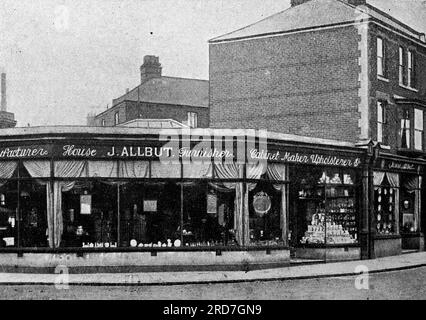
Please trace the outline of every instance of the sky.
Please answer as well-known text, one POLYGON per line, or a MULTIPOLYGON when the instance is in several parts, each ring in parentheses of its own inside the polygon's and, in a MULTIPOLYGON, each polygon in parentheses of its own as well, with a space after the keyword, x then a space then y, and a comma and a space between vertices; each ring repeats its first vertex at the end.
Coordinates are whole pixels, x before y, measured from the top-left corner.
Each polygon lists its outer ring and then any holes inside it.
MULTIPOLYGON (((159 56, 163 69, 163 75, 204 79, 208 79, 208 40, 250 24, 289 7, 291 0, 71 0, 1 0, 0 5, 0 70, 7 73, 7 89, 8 111, 15 113, 18 126, 61 125, 85 125, 88 112, 101 112, 111 105, 113 99, 125 93, 126 88, 133 88, 140 83, 139 68, 146 54, 159 56)), ((372 4, 394 16, 419 31, 426 32, 426 0, 368 0, 372 4)))

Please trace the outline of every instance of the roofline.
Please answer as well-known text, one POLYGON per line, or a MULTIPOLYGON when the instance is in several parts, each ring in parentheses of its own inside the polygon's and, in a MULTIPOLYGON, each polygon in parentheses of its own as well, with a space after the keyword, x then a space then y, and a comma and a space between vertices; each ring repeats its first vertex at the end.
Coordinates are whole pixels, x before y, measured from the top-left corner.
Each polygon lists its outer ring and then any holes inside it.
POLYGON ((323 29, 341 28, 345 27, 350 26, 368 23, 372 23, 389 29, 393 32, 397 33, 404 37, 408 38, 409 40, 414 42, 418 45, 426 48, 426 42, 425 42, 406 33, 396 29, 390 25, 378 20, 373 17, 368 18, 361 21, 350 21, 312 27, 302 28, 289 30, 285 31, 281 31, 271 32, 259 34, 254 35, 231 38, 220 40, 215 40, 208 43, 213 45, 216 44, 238 41, 252 40, 269 37, 283 36, 297 33, 308 32, 314 32, 323 29))
MULTIPOLYGON (((241 40, 259 38, 269 36, 285 35, 286 34, 300 32, 306 32, 323 28, 339 27, 340 26, 357 24, 361 22, 357 20, 350 20, 343 22, 312 27, 300 28, 273 32, 269 32, 246 36, 237 37, 225 39, 218 39, 247 28, 260 22, 282 13, 292 8, 290 7, 266 18, 241 28, 208 40, 208 44, 220 43, 224 42, 241 40)), ((362 21, 377 23, 379 25, 381 24, 395 31, 402 33, 415 42, 426 47, 426 42, 421 40, 420 37, 425 35, 425 34, 414 29, 397 19, 374 6, 367 3, 364 6, 371 10, 375 11, 406 29, 410 32, 416 34, 419 38, 416 37, 403 30, 398 30, 386 23, 374 17, 360 6, 354 6, 342 0, 336 0, 350 7, 361 11, 369 16, 368 18, 362 21)))
POLYGON ((144 103, 151 104, 155 104, 168 105, 182 107, 198 108, 203 109, 209 109, 209 103, 205 106, 191 105, 179 104, 173 103, 155 102, 143 100, 138 100, 140 101, 134 100, 130 100, 126 99, 121 101, 107 109, 99 113, 94 115, 95 118, 99 118, 98 117, 103 115, 107 112, 115 108, 123 103, 128 102, 144 103))
POLYGON ((387 18, 400 25, 411 32, 416 34, 419 36, 425 35, 425 33, 416 30, 399 20, 385 12, 378 8, 370 4, 366 3, 367 4, 363 5, 374 11, 376 11, 387 18))
MULTIPOLYGON (((165 76, 161 76, 156 79, 166 78, 177 79, 196 81, 205 82, 209 82, 209 80, 192 78, 178 77, 165 76)), ((151 79, 148 79, 144 82, 138 85, 132 89, 118 97, 111 100, 117 100, 123 97, 137 89, 144 84, 154 78, 149 78, 151 79)))
MULTIPOLYGON (((171 134, 169 135, 179 134, 179 130, 186 129, 185 136, 188 132, 195 135, 208 134, 211 136, 243 135, 250 136, 261 136, 262 131, 253 129, 203 128, 190 129, 188 128, 169 128, 165 129, 157 128, 148 128, 126 127, 115 126, 111 127, 87 126, 38 126, 34 127, 21 127, 0 129, 0 141, 5 141, 15 139, 21 136, 34 136, 47 135, 51 136, 72 135, 96 135, 100 136, 117 135, 148 135, 171 134)), ((353 148, 358 149, 354 143, 341 141, 303 136, 265 131, 267 139, 275 141, 279 140, 285 142, 285 141, 308 144, 315 145, 324 145, 336 147, 353 148)))

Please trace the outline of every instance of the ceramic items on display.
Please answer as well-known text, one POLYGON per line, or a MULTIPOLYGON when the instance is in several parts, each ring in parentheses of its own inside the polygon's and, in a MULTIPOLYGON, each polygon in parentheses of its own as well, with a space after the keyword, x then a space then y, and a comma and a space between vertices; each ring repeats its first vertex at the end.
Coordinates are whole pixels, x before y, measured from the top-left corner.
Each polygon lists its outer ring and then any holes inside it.
POLYGON ((134 239, 133 238, 130 242, 130 246, 132 247, 136 247, 137 245, 137 241, 134 239))

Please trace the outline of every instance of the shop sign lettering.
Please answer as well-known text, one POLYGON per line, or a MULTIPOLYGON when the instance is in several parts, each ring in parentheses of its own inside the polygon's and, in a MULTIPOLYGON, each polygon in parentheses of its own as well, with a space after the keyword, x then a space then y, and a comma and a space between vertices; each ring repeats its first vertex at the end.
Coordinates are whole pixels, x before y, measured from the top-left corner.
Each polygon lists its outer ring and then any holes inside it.
POLYGON ((159 157, 163 156, 167 157, 171 157, 171 148, 165 147, 154 147, 146 146, 148 147, 132 146, 125 146, 121 147, 112 146, 110 150, 107 152, 106 156, 111 157, 121 157, 125 158, 140 157, 159 157))
POLYGON ((15 158, 23 158, 36 157, 34 158, 41 157, 47 157, 49 154, 49 150, 46 148, 42 146, 37 146, 35 147, 11 147, 1 148, 0 151, 0 158, 8 158, 6 159, 15 158))
POLYGON ((69 157, 95 157, 97 153, 96 149, 90 148, 91 147, 85 148, 75 147, 75 145, 66 145, 64 146, 63 147, 63 151, 62 156, 69 157))
POLYGON ((396 169, 400 170, 415 171, 416 169, 416 165, 407 163, 403 163, 392 161, 391 161, 388 166, 389 169, 396 169))
POLYGON ((351 167, 358 167, 361 163, 361 158, 345 158, 337 156, 318 154, 319 153, 312 154, 308 154, 296 152, 282 152, 278 151, 274 152, 267 152, 263 150, 252 149, 250 151, 250 155, 252 159, 273 161, 280 161, 289 163, 302 164, 308 164, 332 166, 351 167))

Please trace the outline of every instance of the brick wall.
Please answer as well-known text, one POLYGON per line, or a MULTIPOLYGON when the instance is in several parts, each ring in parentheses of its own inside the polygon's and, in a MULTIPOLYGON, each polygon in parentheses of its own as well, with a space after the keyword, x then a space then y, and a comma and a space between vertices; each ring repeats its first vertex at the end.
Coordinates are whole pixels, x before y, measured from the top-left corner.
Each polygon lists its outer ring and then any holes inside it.
POLYGON ((232 127, 255 128, 294 134, 356 142, 359 135, 358 90, 359 57, 358 44, 359 35, 353 26, 340 28, 257 39, 216 44, 210 44, 210 126, 215 127, 232 127))
POLYGON ((188 119, 187 112, 196 112, 198 120, 198 127, 209 127, 209 112, 208 108, 187 106, 182 106, 163 104, 159 104, 131 101, 124 101, 105 112, 96 116, 96 125, 100 126, 104 118, 108 127, 114 125, 114 114, 118 109, 120 113, 120 123, 134 119, 140 118, 143 119, 172 119, 186 124, 188 119))
MULTIPOLYGON (((374 24, 371 24, 369 30, 369 48, 371 73, 370 74, 370 106, 371 114, 370 118, 371 138, 377 140, 377 110, 376 105, 378 100, 382 100, 387 101, 386 117, 387 121, 384 133, 388 139, 385 143, 391 147, 391 153, 396 153, 401 141, 400 128, 404 108, 410 109, 410 118, 411 126, 413 126, 414 117, 413 110, 414 105, 410 106, 406 106, 398 105, 393 98, 398 97, 402 97, 408 99, 416 99, 426 101, 426 49, 407 38, 401 36, 374 24), (401 46, 405 49, 409 48, 415 50, 417 62, 416 66, 417 80, 417 92, 400 86, 399 81, 399 47, 401 46), (388 72, 386 81, 377 77, 377 47, 376 43, 378 35, 385 40, 386 46, 387 66, 388 72)), ((424 127, 426 130, 426 114, 423 120, 425 120, 424 127)), ((412 140, 411 145, 414 144, 413 135, 411 135, 412 140)))

